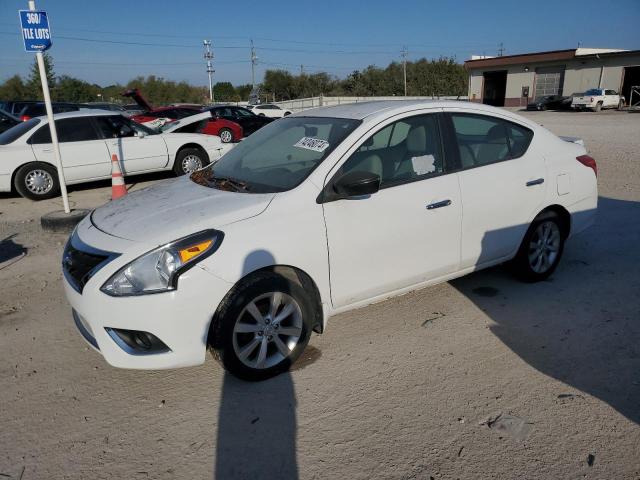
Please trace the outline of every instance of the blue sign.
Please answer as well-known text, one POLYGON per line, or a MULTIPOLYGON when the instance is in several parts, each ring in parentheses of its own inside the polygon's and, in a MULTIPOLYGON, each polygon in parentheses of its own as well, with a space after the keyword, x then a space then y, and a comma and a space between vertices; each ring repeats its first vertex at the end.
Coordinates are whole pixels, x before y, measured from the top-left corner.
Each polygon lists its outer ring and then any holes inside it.
POLYGON ((21 25, 21 30, 26 52, 42 52, 50 48, 52 44, 51 35, 47 14, 45 11, 40 11, 20 10, 19 14, 21 25))

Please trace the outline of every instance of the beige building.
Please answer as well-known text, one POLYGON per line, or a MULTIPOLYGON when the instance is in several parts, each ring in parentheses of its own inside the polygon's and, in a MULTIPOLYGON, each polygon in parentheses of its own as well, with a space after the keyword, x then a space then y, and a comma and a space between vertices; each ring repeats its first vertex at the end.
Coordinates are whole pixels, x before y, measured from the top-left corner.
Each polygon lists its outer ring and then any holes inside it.
POLYGON ((601 88, 612 89, 624 95, 629 105, 631 86, 640 86, 640 50, 628 51, 624 50, 579 48, 573 49, 495 57, 473 57, 464 64, 469 74, 469 100, 497 106, 524 106, 535 98, 548 95, 569 95, 586 91, 591 88, 601 88))

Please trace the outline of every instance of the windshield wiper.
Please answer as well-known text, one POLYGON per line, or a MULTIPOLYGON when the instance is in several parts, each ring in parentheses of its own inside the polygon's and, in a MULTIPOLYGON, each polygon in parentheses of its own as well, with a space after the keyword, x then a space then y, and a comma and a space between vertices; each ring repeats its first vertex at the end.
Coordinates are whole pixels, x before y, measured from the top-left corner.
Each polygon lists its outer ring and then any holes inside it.
POLYGON ((248 185, 244 182, 227 177, 222 177, 214 176, 210 179, 218 184, 218 188, 223 189, 229 185, 237 191, 248 191, 249 189, 248 185))
POLYGON ((228 177, 216 176, 212 170, 207 169, 194 172, 191 174, 190 179, 196 183, 204 186, 211 187, 215 183, 215 187, 221 190, 242 191, 248 191, 249 187, 246 182, 241 181, 228 177))

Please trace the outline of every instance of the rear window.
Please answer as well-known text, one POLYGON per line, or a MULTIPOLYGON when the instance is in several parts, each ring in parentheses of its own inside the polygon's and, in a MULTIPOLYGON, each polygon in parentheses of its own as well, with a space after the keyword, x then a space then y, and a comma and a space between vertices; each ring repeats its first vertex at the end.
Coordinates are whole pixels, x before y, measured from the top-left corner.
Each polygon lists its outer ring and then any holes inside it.
POLYGON ((13 142, 22 136, 41 122, 40 119, 35 118, 19 124, 15 126, 0 134, 0 145, 7 145, 13 142))
POLYGON ((597 96, 602 94, 602 90, 596 89, 590 89, 585 92, 585 96, 597 96))

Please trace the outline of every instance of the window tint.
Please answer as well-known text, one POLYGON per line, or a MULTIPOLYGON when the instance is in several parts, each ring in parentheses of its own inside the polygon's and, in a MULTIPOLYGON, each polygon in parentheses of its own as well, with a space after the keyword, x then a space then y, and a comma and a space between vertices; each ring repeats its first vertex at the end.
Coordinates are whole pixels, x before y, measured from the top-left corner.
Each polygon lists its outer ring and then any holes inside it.
POLYGON ((251 112, 242 108, 236 108, 232 110, 237 114, 237 115, 241 117, 245 116, 249 116, 249 117, 253 115, 251 112))
POLYGON ((497 118, 482 115, 460 114, 451 114, 452 122, 456 137, 462 169, 485 165, 519 157, 525 153, 533 136, 533 132, 526 128, 497 118))
POLYGON ((73 142, 82 141, 97 140, 98 136, 94 128, 90 117, 81 117, 56 121, 56 126, 59 139, 60 142, 73 142))
POLYGON ((444 172, 444 161, 437 119, 434 114, 413 117, 396 122, 384 128, 365 141, 363 145, 345 162, 337 176, 352 171, 365 171, 378 174, 381 178, 381 188, 383 188, 427 178, 444 172))
POLYGON ((30 130, 36 126, 41 121, 38 119, 32 119, 20 123, 6 131, 0 134, 0 145, 7 145, 13 142, 25 134, 30 130))
POLYGON ((193 109, 189 109, 183 108, 182 109, 178 108, 179 109, 172 110, 172 115, 166 115, 172 118, 176 118, 180 119, 200 113, 199 111, 193 109))
POLYGON ((31 137, 27 143, 34 144, 38 144, 51 143, 51 138, 48 124, 39 128, 31 137))
MULTIPOLYGON (((58 139, 61 143, 82 141, 97 140, 98 136, 91 122, 90 117, 81 117, 59 120, 55 121, 58 139)), ((44 144, 51 143, 51 139, 50 130, 48 125, 44 125, 31 136, 29 143, 34 144, 44 144)))
POLYGON ((120 115, 112 115, 110 116, 101 116, 95 117, 99 130, 104 138, 123 138, 135 136, 136 131, 142 132, 146 135, 153 135, 158 133, 158 131, 132 121, 120 115))

